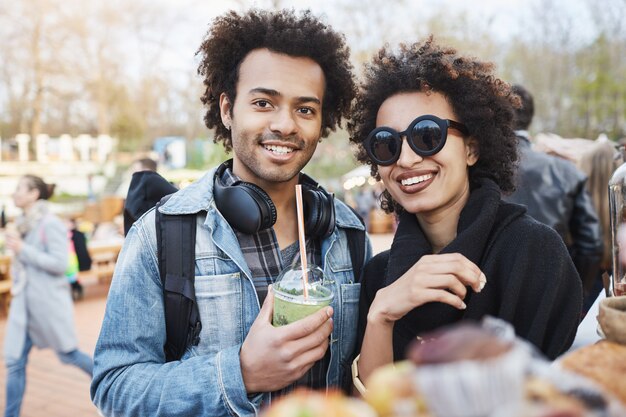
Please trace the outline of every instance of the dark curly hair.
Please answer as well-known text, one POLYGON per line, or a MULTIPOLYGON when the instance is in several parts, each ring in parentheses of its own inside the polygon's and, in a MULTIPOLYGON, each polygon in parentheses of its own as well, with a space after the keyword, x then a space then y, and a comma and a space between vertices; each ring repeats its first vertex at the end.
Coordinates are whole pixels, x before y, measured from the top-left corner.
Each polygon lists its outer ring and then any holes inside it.
MULTIPOLYGON (((494 64, 459 55, 455 49, 436 45, 432 35, 425 41, 409 45, 401 43, 399 51, 395 52, 387 45, 380 49, 371 62, 365 65, 364 79, 361 83, 354 112, 348 126, 351 136, 350 141, 357 145, 356 159, 371 166, 372 175, 380 180, 377 166, 369 159, 362 143, 374 128, 378 111, 384 101, 391 96, 399 93, 417 91, 435 91, 445 96, 459 120, 467 126, 471 136, 477 140, 480 154, 478 162, 469 169, 470 184, 475 186, 477 177, 487 177, 493 179, 503 192, 512 192, 514 188, 514 172, 517 159, 516 138, 512 129, 513 107, 519 105, 519 99, 511 91, 510 86, 493 75, 494 64)), ((385 211, 399 213, 402 209, 386 190, 381 197, 382 207, 385 211)))
POLYGON ((512 92, 520 97, 521 102, 520 106, 514 110, 514 117, 513 128, 517 130, 527 130, 531 124, 534 114, 534 100, 532 94, 525 88, 518 84, 512 85, 512 92))
POLYGON ((341 119, 347 117, 351 109, 351 104, 356 94, 356 87, 353 77, 352 66, 349 59, 350 53, 343 36, 313 16, 310 11, 305 11, 297 15, 292 9, 273 12, 253 9, 242 15, 232 11, 216 19, 210 29, 197 53, 203 56, 198 69, 198 74, 204 77, 205 90, 201 98, 202 103, 208 107, 204 120, 209 129, 216 129, 215 143, 222 141, 226 151, 232 150, 232 141, 229 130, 221 123, 219 103, 220 94, 224 92, 232 104, 236 97, 236 87, 241 63, 250 52, 256 49, 266 48, 274 52, 296 57, 307 57, 316 62, 323 70, 326 82, 322 110, 322 138, 341 125, 341 119))

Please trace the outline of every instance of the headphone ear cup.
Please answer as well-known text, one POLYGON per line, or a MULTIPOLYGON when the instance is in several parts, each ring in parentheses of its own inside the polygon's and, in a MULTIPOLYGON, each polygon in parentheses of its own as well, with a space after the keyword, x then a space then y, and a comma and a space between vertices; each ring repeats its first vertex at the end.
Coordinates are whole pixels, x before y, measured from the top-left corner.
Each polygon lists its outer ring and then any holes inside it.
POLYGON ((253 184, 241 181, 229 186, 224 185, 221 180, 220 176, 216 174, 214 185, 214 196, 216 207, 233 228, 245 234, 254 234, 261 230, 264 230, 272 227, 276 220, 276 209, 271 199, 267 193, 259 187, 253 184))
POLYGON ((333 196, 320 189, 309 187, 305 185, 303 188, 303 196, 305 223, 305 230, 308 236, 312 236, 325 238, 331 235, 335 227, 335 221, 334 200, 333 196))
MULTIPOLYGON (((277 213, 276 208, 271 198, 263 189, 252 183, 242 181, 236 185, 242 187, 256 203, 260 210, 261 218, 260 228, 256 231, 268 229, 275 224, 277 217, 277 213)), ((244 212, 246 209, 244 206, 244 212)))

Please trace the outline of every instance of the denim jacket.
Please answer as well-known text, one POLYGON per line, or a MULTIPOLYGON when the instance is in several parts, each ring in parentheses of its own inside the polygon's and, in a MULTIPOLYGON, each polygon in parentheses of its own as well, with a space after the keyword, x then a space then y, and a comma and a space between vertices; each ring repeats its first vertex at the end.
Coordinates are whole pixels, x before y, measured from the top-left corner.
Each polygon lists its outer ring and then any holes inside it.
MULTIPOLYGON (((212 189, 215 169, 199 180, 172 196, 160 209, 165 214, 184 214, 197 213, 197 233, 195 249, 195 291, 202 323, 199 345, 188 348, 181 361, 166 362, 163 348, 166 338, 162 288, 157 262, 154 210, 150 210, 136 222, 129 232, 118 260, 108 297, 105 315, 95 353, 95 362, 91 396, 96 406, 107 416, 257 416, 261 406, 270 403, 271 395, 267 393, 251 397, 246 392, 242 378, 239 355, 242 344, 260 310, 259 302, 235 234, 214 204, 212 189)), ((345 228, 364 228, 359 220, 343 202, 335 201, 336 227, 332 235, 322 242, 323 271, 334 280, 336 296, 333 300, 334 324, 330 345, 331 359, 327 377, 328 387, 338 387, 349 381, 356 337, 360 284, 354 281, 345 228)), ((366 236, 366 261, 371 257, 371 244, 366 236)))

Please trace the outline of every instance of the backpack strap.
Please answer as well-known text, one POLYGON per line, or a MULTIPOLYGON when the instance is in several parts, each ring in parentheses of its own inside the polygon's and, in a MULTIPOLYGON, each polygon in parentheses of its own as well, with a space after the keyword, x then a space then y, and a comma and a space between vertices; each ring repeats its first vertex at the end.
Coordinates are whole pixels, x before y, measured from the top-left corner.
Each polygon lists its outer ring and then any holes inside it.
POLYGON ((200 317, 196 301, 194 284, 195 270, 196 214, 178 215, 164 215, 157 209, 169 199, 171 194, 162 198, 156 206, 155 215, 159 269, 163 290, 166 331, 166 341, 164 348, 167 362, 181 359, 188 345, 198 345, 201 326, 200 317))
MULTIPOLYGON (((349 248, 355 283, 359 283, 361 281, 361 277, 364 261, 365 263, 365 230, 346 228, 345 230, 348 242, 348 250, 349 248)), ((348 206, 353 212, 364 226, 364 222, 362 218, 352 207, 348 206)))

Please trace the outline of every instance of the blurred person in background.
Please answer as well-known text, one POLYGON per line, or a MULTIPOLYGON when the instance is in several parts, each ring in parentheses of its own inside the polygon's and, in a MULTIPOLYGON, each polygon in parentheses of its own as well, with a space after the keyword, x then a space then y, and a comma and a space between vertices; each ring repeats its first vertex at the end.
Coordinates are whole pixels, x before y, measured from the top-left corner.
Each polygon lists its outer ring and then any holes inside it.
POLYGON ((150 158, 141 158, 134 161, 131 168, 132 172, 150 171, 157 172, 157 162, 150 158))
POLYGON ((87 238, 85 234, 80 230, 78 228, 76 219, 70 219, 70 228, 72 239, 76 253, 79 267, 79 271, 87 271, 91 269, 92 264, 92 260, 90 254, 88 250, 87 242, 87 238))
POLYGON ((68 269, 65 271, 72 288, 72 297, 75 301, 83 298, 84 290, 79 278, 79 272, 87 271, 91 269, 92 261, 90 254, 87 247, 87 239, 84 233, 78 230, 76 220, 74 219, 68 219, 67 224, 70 241, 68 269))
POLYGON ((585 292, 584 311, 589 307, 602 289, 603 283, 601 276, 605 272, 612 275, 612 250, 610 221, 608 183, 617 167, 624 162, 620 151, 616 148, 615 144, 602 134, 598 139, 594 141, 593 146, 582 155, 579 162, 579 167, 588 177, 587 188, 599 219, 603 243, 603 250, 600 263, 600 269, 596 279, 586 283, 584 288, 585 292))
POLYGON ((5 227, 7 223, 5 210, 5 206, 4 203, 1 207, 0 212, 0 228, 5 228, 5 227))
POLYGON ((157 162, 149 158, 143 158, 135 161, 132 166, 132 176, 124 203, 123 214, 123 223, 124 235, 125 237, 136 220, 137 220, 146 212, 157 204, 163 196, 176 192, 178 188, 157 173, 157 162))
POLYGON ((68 231, 68 264, 66 269, 65 274, 71 286, 71 291, 73 300, 76 301, 82 298, 83 294, 83 288, 78 279, 79 267, 78 259, 75 248, 69 224, 69 222, 67 223, 68 231))
POLYGON ((369 231, 370 225, 370 216, 371 212, 376 206, 376 201, 373 189, 366 185, 361 186, 355 197, 355 201, 356 205, 355 209, 359 215, 364 221, 366 227, 369 231))
MULTIPOLYGON (((518 147, 520 154, 520 162, 516 179, 516 191, 504 198, 508 201, 526 206, 529 215, 557 231, 567 246, 581 279, 584 291, 588 293, 598 275, 603 251, 602 231, 594 205, 586 186, 587 176, 571 162, 561 158, 536 151, 531 148, 530 136, 528 131, 534 115, 534 101, 531 93, 521 85, 514 85, 511 90, 521 98, 521 106, 514 111, 514 127, 518 142, 518 147)), ((606 182, 604 188, 609 186, 606 182)))
POLYGON ((555 358, 570 346, 575 336, 582 304, 581 283, 563 241, 555 231, 528 216, 524 207, 502 201, 501 194, 512 190, 517 154, 515 135, 512 126, 513 106, 520 103, 507 84, 494 76, 493 64, 458 54, 456 50, 437 45, 431 37, 424 42, 400 46, 399 50, 384 46, 366 67, 350 126, 351 139, 358 147, 357 159, 372 166, 372 175, 385 183, 382 208, 398 215, 399 221, 390 250, 379 253, 366 265, 362 280, 359 321, 360 356, 352 363, 354 386, 361 392, 364 380, 378 367, 406 358, 407 347, 428 332, 462 320, 479 320, 488 314, 512 323, 517 335, 529 341, 550 358, 555 358))
POLYGON ((4 357, 7 369, 5 417, 14 417, 19 415, 26 384, 26 364, 32 347, 53 349, 61 361, 78 367, 91 377, 93 368, 92 358, 78 349, 78 344, 73 321, 73 307, 69 284, 64 274, 68 264, 68 230, 63 221, 49 211, 47 200, 51 197, 55 186, 45 183, 41 178, 31 175, 26 175, 21 178, 13 195, 14 204, 24 212, 16 221, 17 232, 8 232, 6 236, 6 246, 13 253, 12 266, 12 300, 10 308, 4 345, 4 357))

